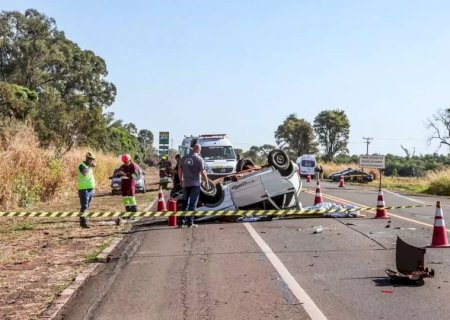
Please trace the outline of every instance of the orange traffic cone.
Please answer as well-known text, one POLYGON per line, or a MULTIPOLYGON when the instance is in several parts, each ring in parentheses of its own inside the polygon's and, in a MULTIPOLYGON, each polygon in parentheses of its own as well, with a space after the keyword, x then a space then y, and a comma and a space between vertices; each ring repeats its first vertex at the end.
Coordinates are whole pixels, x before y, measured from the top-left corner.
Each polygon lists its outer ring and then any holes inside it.
POLYGON ((158 205, 157 210, 160 211, 167 211, 166 202, 165 204, 164 194, 162 188, 163 187, 160 187, 158 195, 158 205))
POLYGON ((345 187, 345 183, 344 176, 342 176, 341 174, 339 183, 338 187, 345 187))
POLYGON ((306 180, 306 182, 311 182, 311 176, 309 175, 307 175, 306 180))
POLYGON ((378 195, 377 204, 376 214, 375 218, 387 219, 389 218, 385 205, 384 197, 382 189, 380 187, 378 195))
POLYGON ((316 192, 315 196, 314 205, 318 205, 323 203, 322 193, 321 192, 319 180, 317 180, 316 192))
POLYGON ((436 248, 450 247, 447 236, 445 225, 442 208, 441 207, 440 201, 437 201, 435 219, 432 241, 431 247, 436 248))
MULTIPOLYGON (((177 211, 177 201, 174 199, 169 199, 167 203, 168 210, 173 212, 176 213, 177 211)), ((168 217, 168 226, 177 226, 177 217, 174 215, 168 217)))

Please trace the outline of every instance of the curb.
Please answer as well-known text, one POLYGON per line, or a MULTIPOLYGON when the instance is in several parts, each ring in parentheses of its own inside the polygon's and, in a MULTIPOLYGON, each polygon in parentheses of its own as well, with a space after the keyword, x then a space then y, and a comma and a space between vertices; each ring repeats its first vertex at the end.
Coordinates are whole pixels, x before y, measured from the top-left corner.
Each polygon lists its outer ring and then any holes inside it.
MULTIPOLYGON (((57 295, 55 299, 48 308, 44 311, 40 317, 40 319, 44 319, 51 320, 56 319, 61 310, 66 304, 76 293, 84 283, 94 272, 99 266, 110 261, 110 256, 113 251, 119 244, 123 239, 123 237, 114 237, 110 245, 101 252, 97 257, 97 263, 93 263, 88 265, 85 269, 78 274, 73 282, 65 289, 57 295)), ((145 210, 147 210, 153 206, 156 203, 157 199, 156 197, 146 208, 145 210)))

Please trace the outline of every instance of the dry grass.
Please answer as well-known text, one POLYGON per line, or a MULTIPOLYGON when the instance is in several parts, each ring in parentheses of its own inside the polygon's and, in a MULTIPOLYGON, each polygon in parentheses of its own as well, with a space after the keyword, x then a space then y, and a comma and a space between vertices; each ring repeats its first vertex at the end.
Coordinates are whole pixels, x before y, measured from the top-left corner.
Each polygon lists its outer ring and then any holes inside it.
MULTIPOLYGON (((52 151, 39 148, 38 140, 32 128, 26 125, 17 124, 9 130, 2 129, 2 136, 0 142, 0 172, 2 172, 2 182, 0 186, 0 209, 7 210, 17 207, 27 208, 38 202, 46 202, 61 198, 65 198, 76 190, 76 168, 83 159, 87 149, 75 149, 68 153, 61 159, 57 159, 52 151)), ((106 187, 109 183, 109 177, 115 166, 119 163, 117 157, 109 154, 97 153, 97 167, 95 171, 96 180, 100 188, 106 187)))
MULTIPOLYGON (((90 262, 96 261, 96 254, 109 243, 114 236, 120 236, 130 228, 130 223, 117 226, 113 224, 104 224, 97 220, 93 220, 93 227, 89 229, 81 229, 77 218, 0 218, 0 319, 37 319, 59 292, 69 285, 77 274, 90 262)), ((61 159, 56 159, 52 151, 39 148, 38 140, 30 126, 18 124, 13 126, 0 128, 0 170, 2 177, 0 188, 0 211, 16 210, 51 211, 79 211, 79 201, 76 189, 76 168, 83 159, 87 149, 75 149, 68 153, 61 159)), ((94 172, 97 182, 97 194, 91 205, 91 211, 119 211, 123 210, 120 196, 111 196, 109 186, 110 182, 109 178, 115 166, 120 163, 118 158, 111 155, 96 152, 97 166, 94 172)), ((156 197, 158 175, 156 169, 149 169, 147 173, 147 190, 152 192, 137 195, 138 204, 147 205, 156 197)))

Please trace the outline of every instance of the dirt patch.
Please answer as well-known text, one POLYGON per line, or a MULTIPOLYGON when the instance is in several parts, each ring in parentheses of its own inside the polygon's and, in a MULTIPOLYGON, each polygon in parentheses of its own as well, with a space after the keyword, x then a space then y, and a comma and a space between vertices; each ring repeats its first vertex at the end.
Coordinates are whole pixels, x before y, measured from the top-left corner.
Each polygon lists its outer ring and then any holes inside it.
MULTIPOLYGON (((123 236, 131 227, 129 223, 118 226, 112 223, 103 223, 108 219, 93 219, 91 229, 83 229, 79 227, 78 218, 0 218, 0 319, 38 319, 57 295, 73 281, 77 274, 90 263, 94 262, 98 253, 108 245, 114 237, 123 236)), ((123 211, 120 196, 112 196, 109 190, 105 189, 98 192, 91 205, 91 211, 123 211)), ((153 201, 157 195, 157 169, 151 169, 146 172, 147 194, 137 194, 137 201, 141 210, 153 201)), ((79 209, 79 200, 75 191, 67 200, 56 203, 41 204, 26 210, 33 211, 75 211, 79 209)))

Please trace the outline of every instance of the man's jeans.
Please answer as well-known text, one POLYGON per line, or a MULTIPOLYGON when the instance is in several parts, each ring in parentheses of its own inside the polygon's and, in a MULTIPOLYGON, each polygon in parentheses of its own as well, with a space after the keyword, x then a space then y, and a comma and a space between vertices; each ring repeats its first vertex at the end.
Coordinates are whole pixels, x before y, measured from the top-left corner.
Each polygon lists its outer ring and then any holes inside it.
POLYGON ((85 212, 89 207, 91 201, 94 195, 94 189, 87 189, 83 190, 79 190, 78 193, 79 193, 80 203, 81 207, 80 212, 85 212))
MULTIPOLYGON (((186 211, 195 211, 200 194, 200 186, 189 186, 191 187, 187 187, 183 188, 183 210, 186 211)), ((193 223, 194 217, 183 217, 182 222, 183 224, 187 222, 188 224, 192 224, 193 223)))

